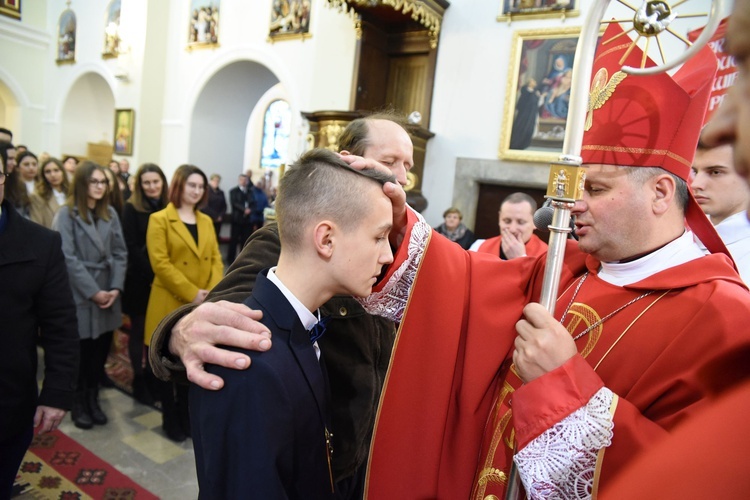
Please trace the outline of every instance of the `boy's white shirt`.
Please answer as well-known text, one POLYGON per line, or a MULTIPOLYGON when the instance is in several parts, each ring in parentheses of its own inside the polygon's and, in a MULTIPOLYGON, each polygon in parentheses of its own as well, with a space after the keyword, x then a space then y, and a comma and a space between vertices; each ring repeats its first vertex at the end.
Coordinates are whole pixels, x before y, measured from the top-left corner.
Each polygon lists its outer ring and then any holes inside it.
MULTIPOLYGON (((303 326, 307 330, 311 330, 318 322, 320 313, 318 310, 318 318, 306 308, 282 282, 275 272, 277 267, 275 266, 269 269, 268 278, 281 292, 293 307, 299 318, 303 326)), ((320 359, 320 349, 316 340, 313 344, 318 360, 320 359)))

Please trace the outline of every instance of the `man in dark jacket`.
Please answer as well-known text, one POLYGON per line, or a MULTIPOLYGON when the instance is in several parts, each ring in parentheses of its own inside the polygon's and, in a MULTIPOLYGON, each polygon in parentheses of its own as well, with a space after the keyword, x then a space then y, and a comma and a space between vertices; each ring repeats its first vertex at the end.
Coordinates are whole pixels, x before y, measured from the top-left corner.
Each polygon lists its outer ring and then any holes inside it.
POLYGON ((229 194, 231 209, 231 226, 230 243, 227 255, 227 262, 231 264, 234 260, 236 255, 238 245, 242 247, 252 232, 251 214, 254 208, 254 200, 251 189, 251 180, 249 176, 245 174, 241 174, 238 179, 238 185, 230 190, 229 194))
POLYGON ((221 176, 215 173, 210 176, 208 191, 208 197, 206 206, 202 207, 200 210, 210 216, 213 222, 217 240, 219 241, 223 218, 227 210, 227 205, 224 192, 220 188, 221 176))
MULTIPOLYGON (((333 449, 332 467, 340 498, 358 499, 362 497, 369 449, 379 400, 395 338, 395 326, 391 321, 367 314, 357 301, 347 296, 336 296, 320 308, 331 317, 326 334, 320 341, 331 386, 333 449)), ((281 249, 276 224, 271 224, 253 233, 225 277, 210 293, 204 306, 193 312, 195 305, 186 305, 166 317, 155 331, 151 342, 150 361, 156 375, 165 378, 172 374, 184 377, 184 368, 175 363, 165 348, 170 336, 193 344, 182 350, 183 360, 186 352, 195 354, 195 347, 209 353, 206 343, 242 346, 247 349, 266 350, 271 346, 269 341, 259 347, 257 342, 247 342, 249 331, 258 332, 250 318, 258 316, 241 304, 252 292, 258 271, 276 264, 281 249), (217 342, 215 326, 230 336, 217 342)), ((413 164, 413 145, 400 120, 393 115, 373 115, 348 124, 339 141, 340 147, 352 154, 371 158, 388 165, 400 184, 406 184, 406 174, 413 164)), ((192 381, 207 389, 219 389, 223 383, 219 377, 196 370, 197 357, 193 357, 194 363, 188 363, 192 381)), ((244 364, 237 362, 238 353, 224 351, 225 357, 202 358, 199 363, 213 363, 228 367, 247 368, 249 359, 244 364)))
POLYGON ((268 198, 265 192, 257 186, 250 182, 250 192, 253 199, 253 209, 250 216, 250 220, 253 232, 257 230, 263 226, 265 221, 264 214, 264 209, 269 206, 268 198))
POLYGON ((13 483, 20 464, 33 436, 33 428, 38 427, 40 432, 48 432, 57 428, 73 401, 79 361, 79 341, 75 306, 70 288, 59 234, 25 219, 19 215, 7 201, 3 201, 6 177, 3 168, 0 172, 0 309, 2 313, 0 324, 0 337, 3 347, 0 359, 0 498, 10 498, 13 483), (45 372, 41 395, 37 390, 37 341, 45 351, 45 372))

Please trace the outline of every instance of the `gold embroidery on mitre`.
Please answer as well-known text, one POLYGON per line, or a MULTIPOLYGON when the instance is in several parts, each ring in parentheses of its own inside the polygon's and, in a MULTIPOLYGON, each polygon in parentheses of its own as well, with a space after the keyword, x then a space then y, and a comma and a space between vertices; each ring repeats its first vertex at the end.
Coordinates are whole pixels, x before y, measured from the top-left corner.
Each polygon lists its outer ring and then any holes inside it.
POLYGON ((622 71, 618 71, 608 80, 609 75, 606 68, 600 68, 595 75, 592 82, 587 110, 587 116, 585 124, 585 131, 587 131, 592 127, 593 121, 593 112, 603 106, 612 95, 617 87, 628 75, 622 71))
POLYGON ((581 150, 614 152, 616 153, 643 154, 666 156, 677 161, 682 164, 688 166, 693 165, 686 158, 667 150, 663 150, 644 148, 621 147, 617 146, 589 145, 584 145, 581 150))

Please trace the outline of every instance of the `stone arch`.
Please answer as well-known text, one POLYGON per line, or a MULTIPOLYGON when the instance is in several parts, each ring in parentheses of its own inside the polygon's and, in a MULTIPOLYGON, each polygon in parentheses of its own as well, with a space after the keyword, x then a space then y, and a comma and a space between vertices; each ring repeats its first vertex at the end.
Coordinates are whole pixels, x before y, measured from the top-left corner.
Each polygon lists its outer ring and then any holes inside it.
POLYGON ((111 84, 103 75, 96 71, 89 70, 81 73, 73 81, 61 102, 58 114, 58 120, 60 135, 60 155, 88 156, 88 143, 107 144, 112 145, 113 139, 115 103, 115 99, 111 84))
POLYGON ((192 114, 188 120, 189 126, 189 161, 203 169, 208 173, 218 173, 231 182, 248 166, 243 164, 246 157, 246 147, 255 145, 247 140, 247 132, 251 115, 267 91, 279 83, 279 79, 274 72, 261 63, 246 59, 238 59, 230 62, 217 69, 204 80, 193 102, 192 114))

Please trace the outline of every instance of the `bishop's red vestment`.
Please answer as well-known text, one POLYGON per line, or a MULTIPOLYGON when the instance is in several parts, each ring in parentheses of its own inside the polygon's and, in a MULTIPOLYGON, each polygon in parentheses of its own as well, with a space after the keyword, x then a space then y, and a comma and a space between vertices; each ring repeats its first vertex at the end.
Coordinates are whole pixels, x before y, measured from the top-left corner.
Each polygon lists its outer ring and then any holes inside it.
POLYGON ((381 402, 369 461, 367 499, 446 499, 503 497, 515 443, 524 486, 537 494, 581 492, 581 497, 596 496, 597 486, 643 450, 663 438, 674 425, 703 406, 706 399, 695 371, 707 360, 750 344, 750 296, 725 255, 709 255, 662 271, 624 288, 607 283, 598 277, 599 262, 581 253, 573 242, 567 247, 556 314, 576 339, 580 353, 555 370, 523 386, 510 367, 516 326, 526 302, 539 299, 545 264, 543 257, 502 261, 485 254, 465 251, 443 238, 432 238, 428 225, 410 210, 407 233, 388 274, 364 304, 372 312, 402 320, 381 402))

